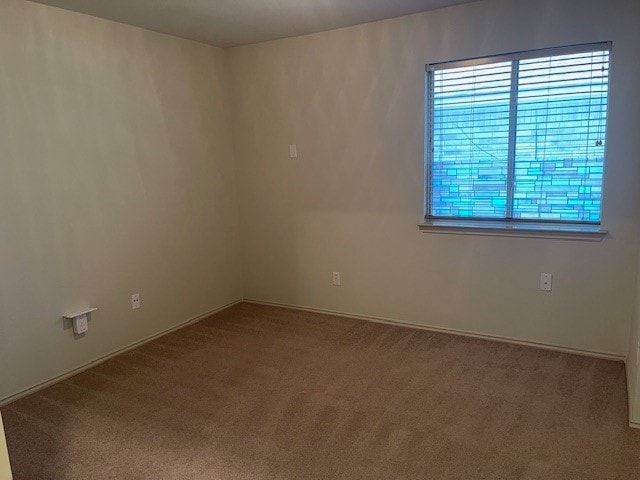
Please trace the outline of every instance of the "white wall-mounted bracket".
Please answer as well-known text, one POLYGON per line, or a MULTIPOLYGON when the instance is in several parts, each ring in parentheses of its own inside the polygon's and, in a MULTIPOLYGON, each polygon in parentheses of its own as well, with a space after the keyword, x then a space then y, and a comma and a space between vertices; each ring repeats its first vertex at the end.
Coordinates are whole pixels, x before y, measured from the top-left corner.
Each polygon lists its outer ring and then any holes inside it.
POLYGON ((97 310, 97 308, 88 308, 72 314, 65 314, 64 318, 72 320, 74 333, 79 334, 85 334, 88 330, 88 318, 91 313, 97 310))

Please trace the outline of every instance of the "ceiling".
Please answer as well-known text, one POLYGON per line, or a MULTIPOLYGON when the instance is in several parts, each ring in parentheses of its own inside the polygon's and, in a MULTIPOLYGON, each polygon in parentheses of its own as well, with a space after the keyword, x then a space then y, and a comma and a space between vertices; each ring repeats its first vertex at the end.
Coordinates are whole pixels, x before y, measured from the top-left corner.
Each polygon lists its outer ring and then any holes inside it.
POLYGON ((467 3, 472 0, 31 0, 41 3, 145 28, 222 47, 230 47, 322 31, 410 14, 457 4, 467 3))

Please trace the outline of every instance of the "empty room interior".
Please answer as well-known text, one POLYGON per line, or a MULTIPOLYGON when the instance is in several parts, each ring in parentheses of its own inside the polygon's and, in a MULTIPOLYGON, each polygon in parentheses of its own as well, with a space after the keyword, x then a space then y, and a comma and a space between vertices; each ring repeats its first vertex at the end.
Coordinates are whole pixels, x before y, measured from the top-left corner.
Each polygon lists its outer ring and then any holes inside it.
POLYGON ((0 480, 455 479, 636 480, 640 478, 640 6, 639 0, 0 0, 0 480))

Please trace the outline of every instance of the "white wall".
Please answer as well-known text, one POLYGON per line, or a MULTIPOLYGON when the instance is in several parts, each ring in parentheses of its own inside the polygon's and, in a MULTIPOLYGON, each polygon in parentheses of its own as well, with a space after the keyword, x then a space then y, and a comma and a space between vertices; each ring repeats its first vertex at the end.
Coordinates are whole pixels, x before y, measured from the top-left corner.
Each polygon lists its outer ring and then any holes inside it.
MULTIPOLYGON (((541 1, 493 0, 324 33, 232 49, 225 51, 156 33, 19 0, 3 0, 0 9, 0 364, 12 366, 0 376, 1 399, 243 296, 247 298, 337 310, 520 339, 634 358, 640 323, 635 301, 640 223, 640 153, 638 85, 640 81, 640 4, 633 1, 541 1), (425 63, 512 51, 605 40, 613 40, 608 156, 603 221, 611 235, 601 243, 423 234, 416 227, 422 216, 423 73, 425 63), (89 305, 98 307, 87 336, 78 340, 63 324, 62 313, 89 305), (554 274, 554 292, 538 292, 538 274, 544 270, 554 274), (133 292, 143 293, 143 308, 132 312, 128 302, 133 292), (330 276, 335 269, 343 273, 343 287, 331 287, 330 276), (288 143, 298 144, 299 159, 288 159, 288 143)), ((630 361, 630 395, 640 417, 640 392, 636 388, 638 372, 630 361)))
POLYGON ((0 365, 7 366, 0 376, 0 400, 122 347, 241 298, 235 175, 229 131, 224 52, 213 47, 20 0, 1 0, 0 15, 0 365), (87 306, 98 307, 85 338, 75 340, 72 330, 63 328, 62 314, 87 306), (141 292, 143 308, 131 311, 130 294, 141 292))
POLYGON ((638 124, 640 110, 638 56, 640 14, 635 1, 555 0, 535 1, 490 0, 381 22, 228 50, 233 73, 234 135, 239 167, 244 298, 351 312, 623 356, 627 353, 630 321, 634 314, 640 211, 638 124), (423 211, 423 100, 425 63, 539 48, 607 40, 613 41, 607 168, 604 189, 603 227, 611 233, 602 243, 516 238, 423 234, 416 229, 423 211), (554 273, 554 291, 548 294, 538 290, 539 272, 554 273), (331 271, 342 271, 343 287, 332 287, 331 271), (297 143, 299 159, 288 159, 288 144, 297 143))
MULTIPOLYGON (((635 427, 640 428, 640 331, 640 265, 639 267, 639 274, 637 286, 636 301, 636 312, 630 328, 628 353, 626 364, 629 399, 630 421, 635 427)), ((640 66, 640 57, 637 61, 640 66)))
MULTIPOLYGON (((637 279, 636 304, 636 311, 632 321, 629 337, 628 354, 626 363, 629 395, 630 423, 631 421, 635 427, 640 427, 640 347, 639 343, 640 339, 640 264, 638 268, 639 275, 637 279)), ((635 145, 634 150, 636 153, 631 155, 630 161, 640 162, 640 136, 638 133, 640 122, 640 109, 637 107, 630 106, 629 113, 631 117, 629 120, 629 142, 635 145)), ((636 48, 628 59, 630 68, 635 67, 636 75, 640 75, 640 48, 636 48)), ((640 16, 640 2, 636 2, 635 16, 640 16)), ((636 34, 639 34, 638 29, 636 29, 636 34)), ((640 39, 635 41, 640 44, 640 39)), ((637 92, 633 96, 637 98, 637 92)))

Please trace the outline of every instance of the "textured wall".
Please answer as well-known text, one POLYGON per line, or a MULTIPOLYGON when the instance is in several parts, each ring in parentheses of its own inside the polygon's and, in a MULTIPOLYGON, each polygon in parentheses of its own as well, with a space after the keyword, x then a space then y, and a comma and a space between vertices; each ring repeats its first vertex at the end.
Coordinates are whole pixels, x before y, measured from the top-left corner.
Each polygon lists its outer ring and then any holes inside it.
POLYGON ((493 0, 302 37, 231 49, 235 143, 240 171, 241 226, 244 262, 244 293, 246 298, 332 309, 626 356, 630 323, 634 310, 640 199, 637 130, 640 109, 637 53, 639 16, 634 1, 546 0, 535 2, 493 0), (423 211, 423 83, 425 63, 522 50, 609 40, 613 41, 608 153, 603 199, 603 225, 611 234, 602 243, 516 238, 423 234, 416 229, 423 211), (540 272, 554 273, 554 291, 548 294, 538 290, 540 272), (331 271, 342 271, 343 286, 331 287, 331 271), (297 143, 299 159, 288 159, 289 143, 297 143))
POLYGON ((227 121, 223 51, 207 46, 21 0, 0 1, 0 287, 0 399, 155 333, 240 298, 240 282, 235 176, 227 121), (87 306, 98 306, 85 338, 75 340, 72 330, 63 326, 62 314, 87 306), (144 307, 132 312, 129 295, 140 291, 144 307))

